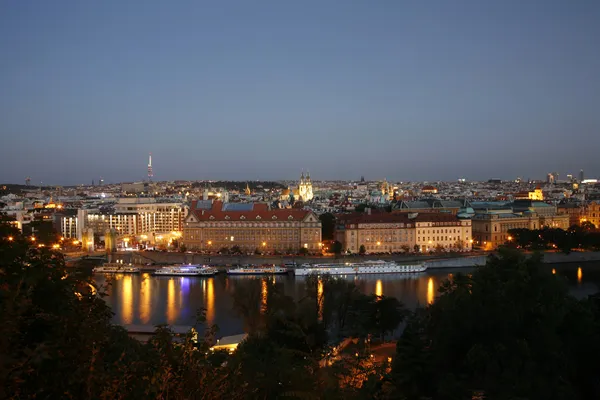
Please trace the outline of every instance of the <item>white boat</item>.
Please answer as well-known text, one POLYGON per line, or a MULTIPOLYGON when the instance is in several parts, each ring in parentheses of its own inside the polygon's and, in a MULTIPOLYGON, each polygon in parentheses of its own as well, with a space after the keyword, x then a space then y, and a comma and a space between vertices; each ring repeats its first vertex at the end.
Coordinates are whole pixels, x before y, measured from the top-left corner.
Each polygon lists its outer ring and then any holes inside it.
POLYGON ((233 275, 261 275, 282 274, 286 274, 288 271, 288 269, 283 267, 272 265, 265 265, 263 266, 244 266, 233 268, 228 269, 226 273, 233 275))
POLYGON ((379 260, 377 261, 368 261, 362 262, 337 264, 333 263, 329 264, 317 264, 311 265, 305 264, 298 268, 294 269, 295 276, 303 276, 313 274, 348 275, 365 274, 405 273, 415 273, 424 272, 427 268, 424 264, 404 265, 399 265, 392 261, 387 261, 379 260))
POLYGON ((91 270, 95 273, 139 273, 140 269, 132 264, 114 263, 106 263, 101 266, 96 267, 91 270))
POLYGON ((173 276, 211 276, 215 275, 218 271, 217 269, 208 266, 200 265, 193 265, 188 265, 168 266, 157 269, 154 273, 154 275, 173 276))

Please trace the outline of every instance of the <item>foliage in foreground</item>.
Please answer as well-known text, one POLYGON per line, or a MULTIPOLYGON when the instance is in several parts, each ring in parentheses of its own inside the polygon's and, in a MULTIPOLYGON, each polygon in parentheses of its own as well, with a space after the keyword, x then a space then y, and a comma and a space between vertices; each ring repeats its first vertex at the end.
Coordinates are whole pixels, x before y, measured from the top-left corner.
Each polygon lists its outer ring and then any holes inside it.
POLYGON ((542 264, 539 255, 528 259, 517 251, 505 250, 498 257, 492 256, 485 267, 480 268, 471 275, 458 274, 450 281, 444 283, 434 304, 423 310, 418 310, 410 319, 397 346, 397 353, 390 378, 393 393, 402 393, 403 399, 461 399, 479 396, 489 399, 583 399, 600 398, 600 371, 597 366, 600 349, 600 314, 597 299, 592 298, 579 301, 571 296, 563 279, 550 273, 542 264))

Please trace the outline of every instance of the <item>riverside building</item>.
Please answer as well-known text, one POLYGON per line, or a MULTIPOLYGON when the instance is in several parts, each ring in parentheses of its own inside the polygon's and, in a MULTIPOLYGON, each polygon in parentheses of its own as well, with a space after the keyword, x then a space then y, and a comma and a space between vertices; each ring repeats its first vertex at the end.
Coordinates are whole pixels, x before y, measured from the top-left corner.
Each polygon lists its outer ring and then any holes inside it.
POLYGON ((439 250, 470 250, 472 242, 471 237, 471 221, 467 219, 460 219, 454 215, 442 213, 374 213, 366 212, 339 216, 336 225, 336 240, 341 242, 345 251, 352 253, 359 253, 362 245, 368 253, 401 252, 414 251, 425 252, 439 250))
POLYGON ((235 246, 246 252, 254 251, 258 249, 262 252, 278 252, 297 251, 301 248, 305 248, 310 252, 319 252, 321 248, 321 223, 316 214, 311 211, 299 209, 270 209, 268 205, 263 203, 226 203, 219 201, 193 201, 184 221, 183 228, 183 244, 189 249, 208 251, 218 251, 223 248, 231 248, 235 246))

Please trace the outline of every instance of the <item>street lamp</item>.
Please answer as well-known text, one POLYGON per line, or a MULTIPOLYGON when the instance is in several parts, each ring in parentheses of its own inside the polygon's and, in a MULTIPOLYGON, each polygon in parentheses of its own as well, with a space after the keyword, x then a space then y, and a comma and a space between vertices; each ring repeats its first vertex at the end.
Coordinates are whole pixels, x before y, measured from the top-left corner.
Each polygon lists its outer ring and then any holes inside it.
POLYGON ((31 236, 31 238, 30 238, 32 242, 35 242, 36 240, 35 236, 31 236))
POLYGON ((263 248, 264 246, 265 248, 267 243, 263 241, 262 244, 263 248))
POLYGON ((13 241, 13 237, 11 236, 9 236, 8 239, 8 241, 13 241))

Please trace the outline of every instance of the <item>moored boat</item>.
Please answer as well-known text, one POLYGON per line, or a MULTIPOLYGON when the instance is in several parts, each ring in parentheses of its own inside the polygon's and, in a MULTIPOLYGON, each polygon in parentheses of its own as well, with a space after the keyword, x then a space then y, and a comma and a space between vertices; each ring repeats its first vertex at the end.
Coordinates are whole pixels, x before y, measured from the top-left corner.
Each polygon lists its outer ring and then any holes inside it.
POLYGON ((368 261, 362 262, 337 264, 333 263, 329 264, 317 264, 311 265, 305 264, 298 268, 294 269, 294 275, 301 276, 315 274, 345 275, 368 274, 406 273, 415 273, 424 272, 427 268, 424 264, 418 264, 400 265, 390 261, 377 260, 379 261, 368 261))
POLYGON ((261 275, 282 274, 286 274, 288 271, 288 269, 284 267, 268 264, 270 265, 254 266, 242 266, 228 269, 227 273, 231 275, 261 275))
POLYGON ((218 271, 217 269, 212 267, 201 265, 177 265, 162 267, 158 269, 154 272, 154 275, 161 276, 211 276, 215 275, 218 271))
POLYGON ((91 270, 95 273, 139 273, 140 269, 132 264, 128 264, 118 263, 106 263, 101 266, 96 267, 91 270))

